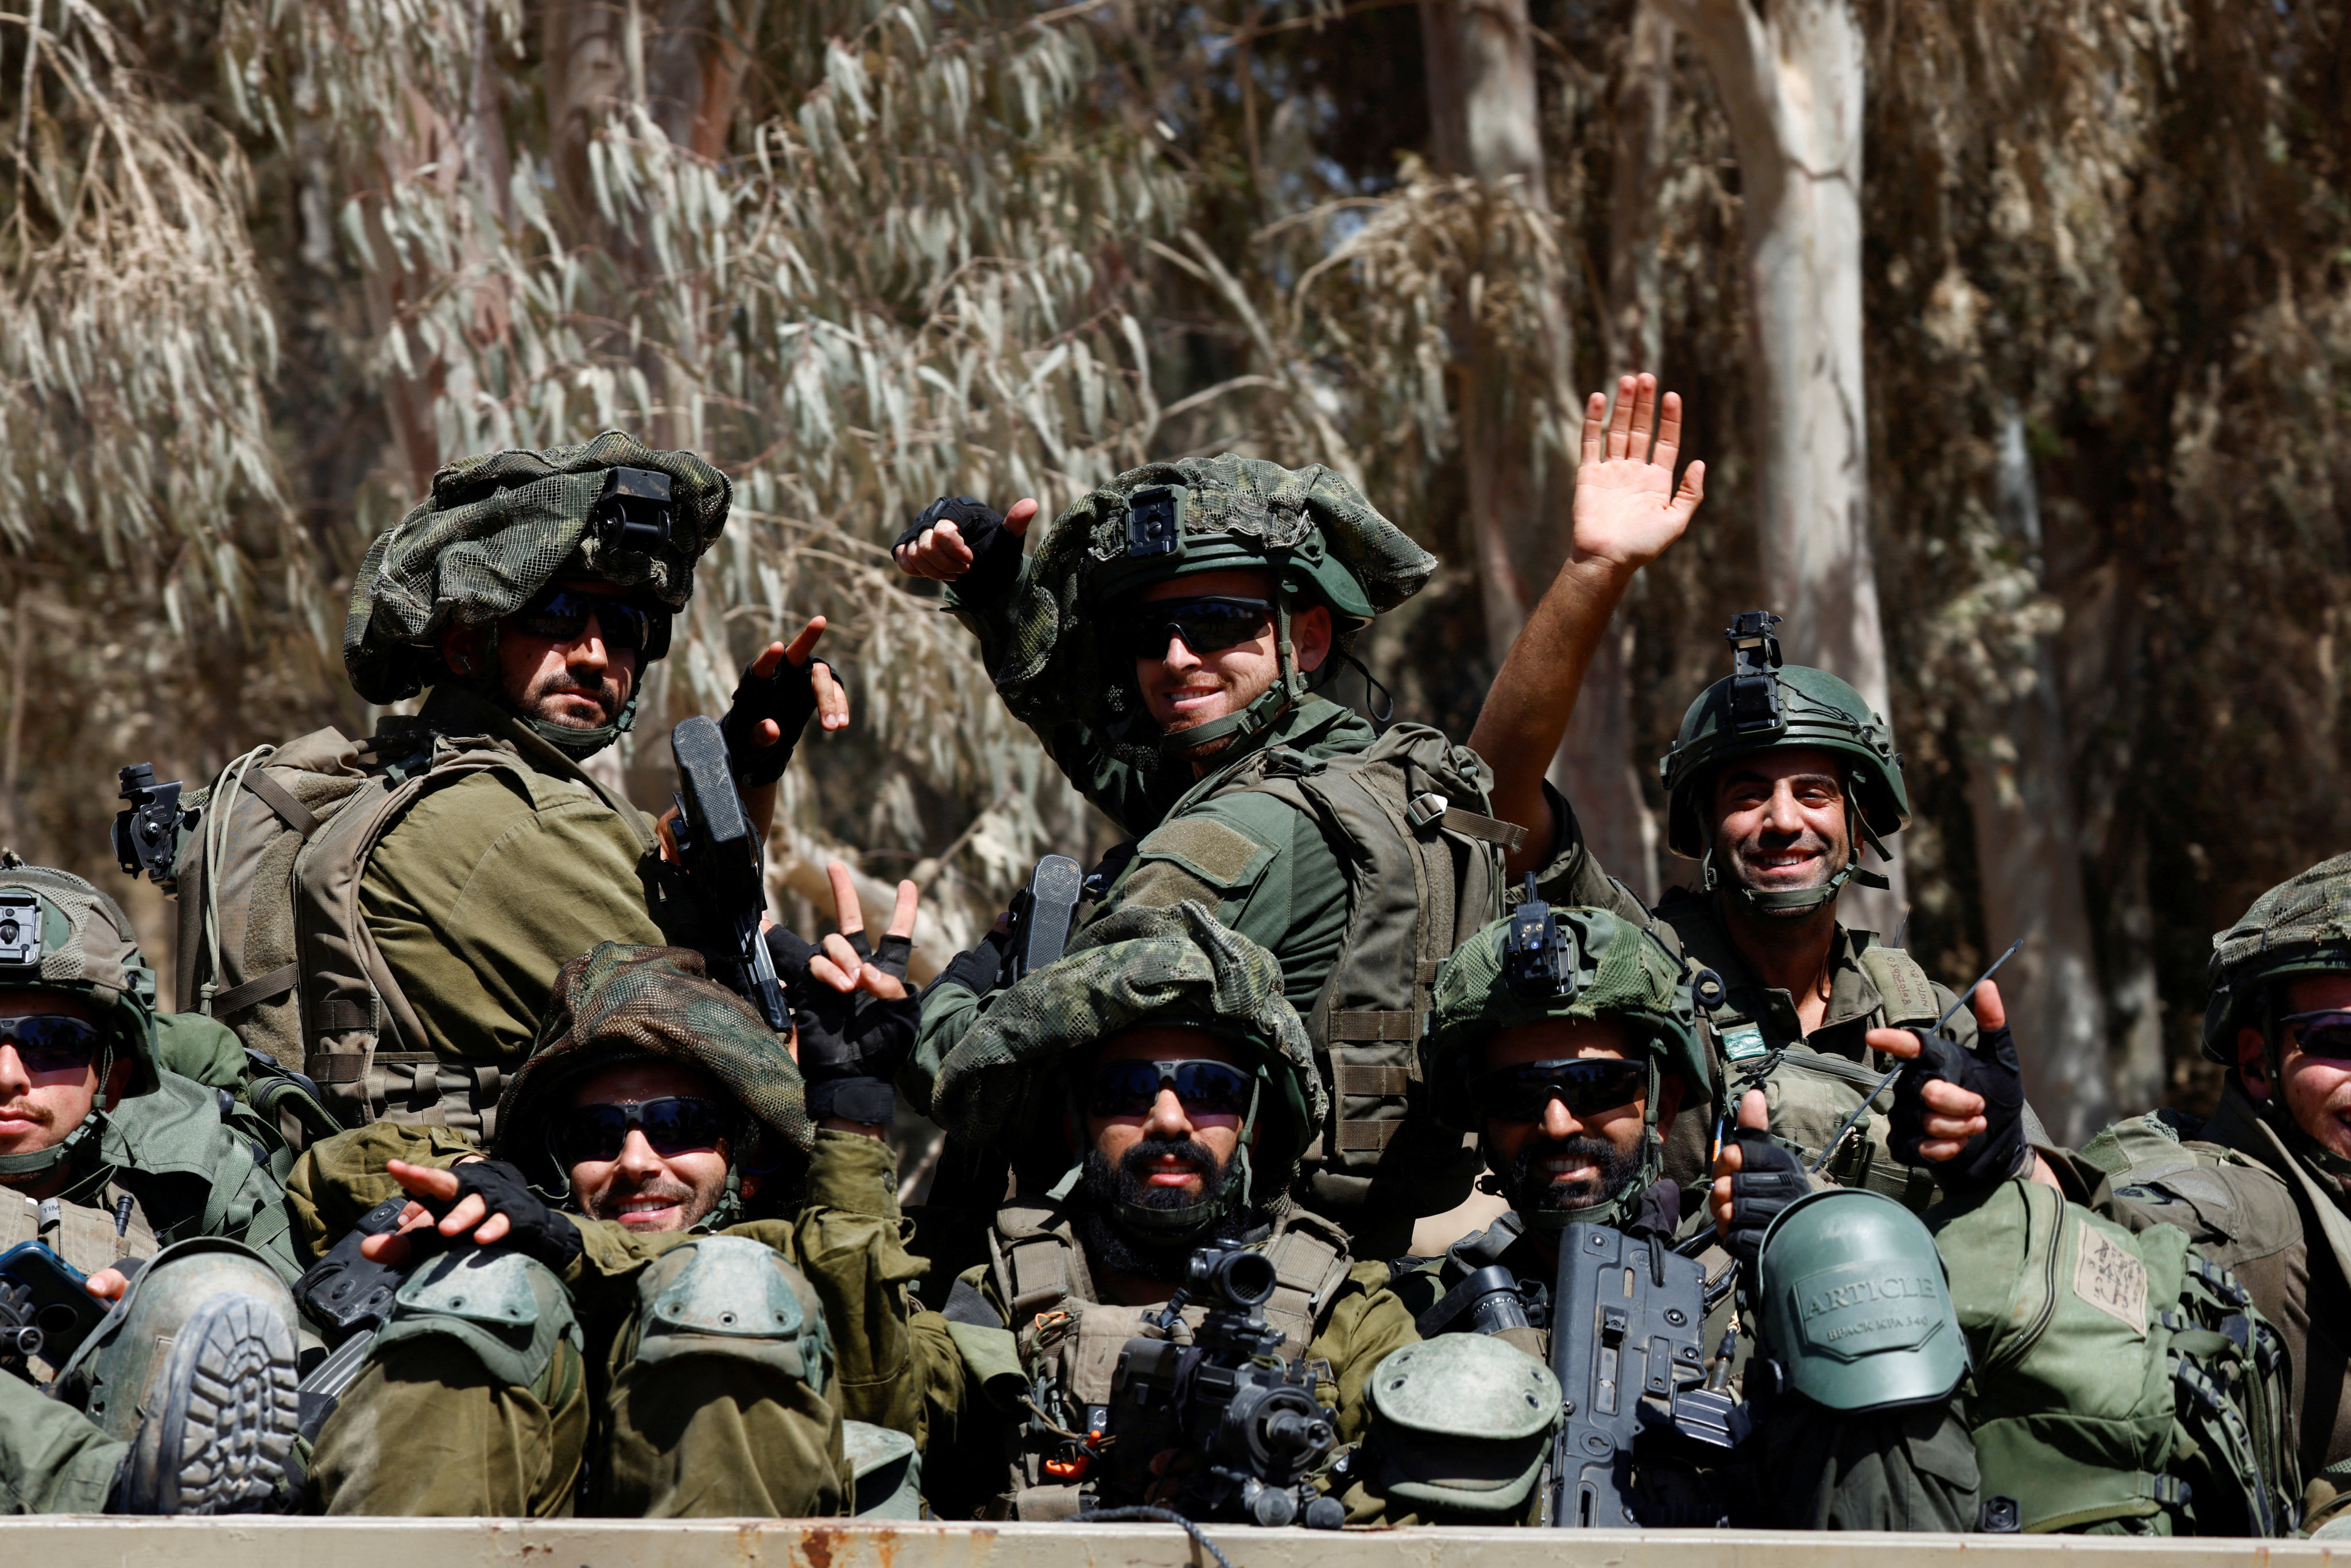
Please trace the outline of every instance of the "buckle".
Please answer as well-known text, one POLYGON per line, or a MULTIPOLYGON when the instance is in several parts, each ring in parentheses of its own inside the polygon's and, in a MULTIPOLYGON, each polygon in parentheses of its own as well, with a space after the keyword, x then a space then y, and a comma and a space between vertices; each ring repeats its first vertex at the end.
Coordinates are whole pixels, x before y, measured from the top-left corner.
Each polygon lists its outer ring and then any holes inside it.
POLYGON ((1408 822, 1415 831, 1426 830, 1433 823, 1440 821, 1450 807, 1449 800, 1431 790, 1410 800, 1407 804, 1406 815, 1408 822))

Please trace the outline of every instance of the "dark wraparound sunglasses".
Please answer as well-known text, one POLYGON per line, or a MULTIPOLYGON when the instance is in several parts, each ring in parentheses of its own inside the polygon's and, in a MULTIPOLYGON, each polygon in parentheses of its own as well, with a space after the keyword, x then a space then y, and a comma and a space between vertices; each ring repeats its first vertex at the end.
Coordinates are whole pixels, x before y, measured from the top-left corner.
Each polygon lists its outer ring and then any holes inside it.
POLYGON ((518 610, 512 618, 516 626, 528 634, 560 643, 578 640, 592 614, 596 619, 604 642, 612 649, 642 653, 649 639, 651 616, 645 609, 625 599, 595 595, 569 589, 557 588, 544 591, 518 610))
POLYGON ((590 1162, 610 1162, 619 1157, 631 1130, 641 1131, 654 1152, 664 1158, 683 1153, 713 1149, 731 1132, 732 1119, 720 1106, 706 1099, 680 1096, 637 1102, 620 1102, 576 1106, 566 1112, 555 1125, 552 1142, 557 1155, 566 1166, 590 1162))
POLYGON ((1646 1068, 1638 1061, 1590 1058, 1540 1061, 1509 1066, 1472 1077, 1465 1087, 1473 1108, 1480 1117, 1520 1122, 1541 1121, 1552 1099, 1560 1099, 1571 1113, 1579 1118, 1627 1105, 1646 1092, 1646 1068))
POLYGON ((1217 1114, 1246 1115, 1249 1110, 1253 1085, 1250 1075, 1229 1063, 1210 1060, 1160 1061, 1127 1059, 1104 1063, 1098 1067, 1088 1086, 1087 1107, 1089 1115, 1103 1117, 1148 1116, 1162 1089, 1172 1089, 1186 1112, 1217 1114))
POLYGON ((28 1072, 47 1072, 89 1066, 105 1040, 105 1031, 98 1025, 81 1019, 59 1015, 41 1014, 0 1017, 0 1042, 14 1046, 28 1072))
POLYGON ((2351 1059, 2351 1010, 2325 1009, 2280 1016, 2279 1024, 2292 1027, 2296 1044, 2307 1055, 2334 1059, 2351 1059))
POLYGON ((1165 658, 1171 636, 1179 636, 1196 654, 1229 648, 1261 635, 1270 624, 1273 606, 1268 601, 1249 598, 1208 596, 1146 601, 1133 606, 1133 622, 1119 635, 1127 652, 1141 661, 1165 658))

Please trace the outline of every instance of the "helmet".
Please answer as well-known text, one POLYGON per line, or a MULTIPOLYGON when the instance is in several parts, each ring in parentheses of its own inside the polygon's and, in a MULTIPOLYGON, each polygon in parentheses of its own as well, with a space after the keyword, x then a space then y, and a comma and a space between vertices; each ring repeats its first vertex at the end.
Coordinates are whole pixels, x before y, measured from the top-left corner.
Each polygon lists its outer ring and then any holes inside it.
POLYGON ((1712 847, 1705 792, 1720 764, 1736 758, 1784 747, 1817 747, 1835 754, 1848 769, 1846 797, 1852 844, 1849 863, 1821 887, 1763 893, 1740 889, 1742 898, 1766 913, 1802 915, 1831 900, 1848 879, 1884 888, 1886 880, 1859 867, 1864 842, 1887 859, 1882 841, 1909 825, 1910 808, 1890 727, 1849 684, 1822 670, 1783 664, 1774 628, 1781 618, 1765 612, 1744 612, 1724 633, 1733 649, 1734 673, 1708 686, 1687 710, 1672 747, 1658 763, 1667 803, 1667 842, 1676 854, 1706 861, 1712 847))
POLYGON ((1281 674, 1271 688, 1245 711, 1182 733, 1176 750, 1188 751, 1234 734, 1249 737, 1268 727, 1312 685, 1290 654, 1290 617, 1301 605, 1326 605, 1340 634, 1358 629, 1420 591, 1437 563, 1373 507, 1350 480, 1322 466, 1296 470, 1229 455, 1146 465, 1085 496, 1056 519, 1037 551, 997 685, 1018 718, 1042 730, 1073 720, 1103 730, 1126 761, 1155 761, 1163 748, 1123 660, 1102 656, 1097 628, 1118 624, 1125 601, 1152 584, 1214 570, 1251 568, 1271 573, 1281 674))
MULTIPOLYGON (((95 1004, 109 1032, 105 1054, 99 1065, 101 1082, 120 1060, 134 1064, 125 1097, 152 1093, 159 1086, 155 1037, 156 978, 137 946, 130 922, 117 904, 89 883, 66 872, 27 865, 11 852, 0 851, 0 992, 39 990, 73 994, 95 1004)), ((88 1119, 61 1143, 36 1153, 0 1155, 0 1176, 38 1175, 70 1158, 99 1132, 104 1115, 94 1103, 88 1119)))
POLYGON ((2268 1030, 2266 999, 2272 982, 2303 974, 2351 971, 2351 853, 2322 862, 2262 894, 2231 927, 2214 936, 2202 1044, 2207 1058, 2233 1067, 2238 1060, 2236 1041, 2239 1031, 2248 1026, 2268 1030))
POLYGON ((1071 1056, 1111 1036, 1144 1025, 1196 1028, 1217 1036, 1242 1052, 1259 1084, 1224 1203, 1177 1210, 1119 1207, 1116 1218, 1134 1229, 1164 1236, 1169 1244, 1205 1233, 1226 1212, 1276 1195, 1287 1186, 1328 1105, 1305 1030, 1283 995, 1280 965, 1267 950, 1219 925, 1202 904, 1187 901, 1173 906, 1125 905, 1079 931, 1064 957, 998 993, 980 1020, 950 1050, 939 1068, 933 1097, 933 1116, 950 1134, 979 1144, 1008 1144, 1033 1176, 1037 1152, 1066 1144, 1069 1157, 1051 1156, 1061 1169, 1081 1161, 1086 1145, 1069 1071, 1071 1056))
MULTIPOLYGON (((431 497, 372 542, 357 573, 343 642, 345 665, 356 691, 371 703, 392 703, 453 676, 438 652, 439 638, 453 622, 493 627, 566 572, 598 577, 630 589, 653 613, 644 663, 664 656, 670 641, 669 615, 691 598, 694 565, 724 529, 732 493, 726 477, 692 453, 652 451, 622 433, 608 431, 583 445, 537 451, 507 451, 460 459, 436 473, 431 497)), ((633 722, 634 701, 613 725, 591 731, 534 726, 545 737, 575 756, 591 755, 633 722)))
POLYGON ((1920 1218, 1894 1198, 1865 1188, 1825 1188, 1802 1197, 1771 1221, 1759 1248, 1758 1341, 1795 1392, 1833 1411, 1864 1411, 1918 1404, 1948 1397, 1970 1370, 1970 1356, 1934 1237, 1920 1218))
POLYGON ((1432 1013, 1420 1051, 1433 1113, 1440 1123, 1458 1131, 1484 1132, 1467 1098, 1467 1082, 1478 1070, 1478 1052, 1487 1040, 1508 1027, 1547 1019, 1610 1020, 1625 1028, 1629 1049, 1650 1062, 1643 1173, 1627 1189, 1606 1195, 1593 1209, 1548 1211, 1525 1218, 1546 1226, 1578 1221, 1609 1222, 1630 1210, 1662 1167, 1662 1132, 1656 1120, 1663 1075, 1678 1074, 1693 1095, 1702 1097, 1711 1090, 1711 1069, 1696 1033, 1691 980, 1684 963, 1654 931, 1597 908, 1551 909, 1530 893, 1510 916, 1481 928, 1443 963, 1434 983, 1432 1013))
POLYGON ((783 1171, 782 1188, 797 1191, 814 1142, 814 1127, 806 1112, 804 1082, 787 1045, 744 999, 708 977, 702 955, 688 949, 605 942, 561 967, 532 1053, 517 1071, 501 1098, 492 1154, 519 1166, 538 1188, 559 1202, 569 1197, 569 1173, 549 1145, 553 1118, 583 1076, 629 1062, 668 1060, 699 1069, 716 1080, 743 1112, 746 1123, 733 1153, 725 1208, 704 1222, 715 1228, 734 1218, 742 1171, 783 1171))

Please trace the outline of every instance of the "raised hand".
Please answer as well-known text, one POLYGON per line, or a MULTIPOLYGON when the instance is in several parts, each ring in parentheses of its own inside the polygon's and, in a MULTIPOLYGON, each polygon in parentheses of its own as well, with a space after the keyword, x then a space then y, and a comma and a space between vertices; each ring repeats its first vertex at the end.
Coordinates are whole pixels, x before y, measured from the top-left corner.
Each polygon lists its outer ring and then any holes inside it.
POLYGON ((852 719, 847 694, 830 664, 813 653, 829 623, 822 615, 812 617, 789 644, 774 641, 746 668, 720 726, 738 783, 747 789, 771 784, 779 779, 795 744, 812 716, 826 732, 845 728, 852 719))
POLYGON ((1659 398, 1655 376, 1646 372, 1619 379, 1613 419, 1604 394, 1594 392, 1587 402, 1573 504, 1573 556, 1608 562, 1629 571, 1654 560, 1685 531, 1703 498, 1704 462, 1691 462, 1677 491, 1672 478, 1681 443, 1681 399, 1671 392, 1659 398))
POLYGON ((1036 498, 1022 498, 999 517, 983 505, 962 497, 950 497, 925 512, 923 517, 903 533, 893 547, 893 557, 906 575, 946 582, 956 582, 971 570, 979 553, 991 553, 1008 541, 1012 557, 1018 557, 1020 541, 1040 508, 1036 498))
POLYGON ((891 920, 878 946, 867 946, 862 910, 848 867, 837 861, 828 863, 838 929, 808 956, 802 977, 790 989, 795 1026, 795 1051, 807 1086, 810 1114, 823 1125, 877 1136, 894 1113, 895 1095, 890 1082, 912 1049, 920 1019, 919 1006, 904 984, 919 900, 914 883, 901 881, 891 920))

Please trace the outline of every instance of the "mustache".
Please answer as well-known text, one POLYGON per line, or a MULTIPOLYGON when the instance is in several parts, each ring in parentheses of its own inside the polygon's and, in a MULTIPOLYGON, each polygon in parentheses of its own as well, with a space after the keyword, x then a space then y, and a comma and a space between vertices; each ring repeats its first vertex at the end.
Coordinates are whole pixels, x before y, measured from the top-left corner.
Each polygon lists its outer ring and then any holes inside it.
POLYGON ((1089 1152, 1086 1182, 1097 1194, 1142 1207, 1176 1208, 1213 1201, 1221 1194, 1227 1175, 1212 1152, 1196 1140, 1145 1138, 1125 1152, 1113 1169, 1098 1151, 1089 1152), (1148 1180, 1156 1163, 1169 1157, 1192 1163, 1200 1175, 1203 1191, 1197 1201, 1187 1197, 1178 1188, 1154 1186, 1148 1180))
POLYGON ((37 1103, 29 1102, 21 1105, 10 1104, 0 1104, 0 1119, 25 1121, 44 1127, 53 1124, 54 1116, 47 1108, 37 1103))

